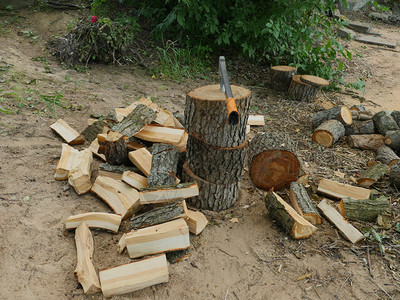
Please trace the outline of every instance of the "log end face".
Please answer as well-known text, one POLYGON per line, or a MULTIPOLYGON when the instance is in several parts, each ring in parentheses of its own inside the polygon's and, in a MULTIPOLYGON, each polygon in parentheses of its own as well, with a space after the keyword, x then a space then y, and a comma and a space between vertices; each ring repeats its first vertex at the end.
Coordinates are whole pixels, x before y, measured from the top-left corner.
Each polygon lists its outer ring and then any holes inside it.
POLYGON ((350 109, 346 106, 342 106, 341 109, 341 115, 342 119, 345 124, 350 125, 353 123, 353 118, 350 109))
POLYGON ((304 219, 308 221, 313 225, 320 225, 324 222, 323 221, 322 217, 316 214, 307 213, 309 214, 303 214, 304 219))
POLYGON ((331 133, 325 130, 316 130, 313 134, 312 139, 314 142, 324 147, 328 147, 329 148, 333 147, 334 142, 334 138, 331 133))
POLYGON ((293 225, 291 234, 294 239, 304 239, 310 237, 317 229, 316 227, 310 224, 309 225, 303 224, 301 224, 297 222, 296 221, 294 225, 293 225))

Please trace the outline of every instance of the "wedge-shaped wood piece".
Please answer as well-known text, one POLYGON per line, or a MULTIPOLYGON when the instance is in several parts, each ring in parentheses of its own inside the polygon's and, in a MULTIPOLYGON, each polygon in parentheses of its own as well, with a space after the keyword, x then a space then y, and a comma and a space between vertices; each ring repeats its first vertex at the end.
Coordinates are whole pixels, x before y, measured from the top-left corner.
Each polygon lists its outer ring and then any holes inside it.
POLYGON ((129 232, 125 237, 125 241, 128 253, 131 258, 136 258, 168 251, 172 251, 185 249, 190 246, 189 233, 189 229, 184 219, 181 218, 176 220, 171 221, 161 224, 143 228, 136 231, 129 232))
POLYGON ((130 171, 125 171, 122 175, 122 181, 139 190, 147 187, 147 178, 137 173, 130 171))
POLYGON ((328 203, 326 199, 324 199, 316 206, 320 209, 330 222, 342 232, 346 238, 354 244, 360 241, 364 238, 363 234, 360 232, 343 217, 335 208, 328 203))
POLYGON ((341 199, 345 197, 356 199, 370 199, 371 190, 360 187, 357 187, 341 183, 326 179, 321 179, 319 183, 317 191, 321 193, 332 197, 337 199, 341 199))
POLYGON ((317 225, 322 224, 322 219, 319 213, 315 207, 305 188, 301 183, 297 182, 292 182, 290 185, 290 190, 289 197, 291 201, 293 208, 302 216, 313 225, 317 225))
POLYGON ((177 200, 172 202, 153 209, 133 217, 131 220, 131 229, 134 230, 158 224, 165 223, 165 222, 180 218, 187 218, 187 209, 186 205, 185 200, 177 200))
POLYGON ((197 196, 199 195, 199 191, 197 183, 190 182, 192 183, 181 183, 176 185, 166 186, 160 186, 152 188, 145 188, 140 191, 140 204, 165 204, 177 199, 183 199, 197 196))
POLYGON ((60 119, 59 119, 49 127, 52 129, 56 132, 69 144, 74 145, 81 144, 85 142, 85 139, 74 129, 69 126, 64 120, 60 119))
POLYGON ((125 250, 126 246, 126 242, 125 237, 126 239, 126 233, 124 233, 121 237, 117 245, 117 247, 118 253, 122 253, 125 250))
POLYGON ((165 253, 160 255, 155 256, 127 264, 99 271, 102 292, 105 297, 110 297, 135 291, 158 284, 168 282, 169 278, 168 267, 165 253))
POLYGON ((77 253, 77 264, 75 269, 74 274, 78 281, 82 286, 85 294, 93 294, 97 293, 101 291, 100 284, 99 280, 92 261, 94 250, 93 238, 89 229, 85 222, 82 222, 78 227, 75 232, 75 238, 77 253))
POLYGON ((95 156, 99 158, 103 161, 105 162, 106 160, 106 158, 104 154, 100 154, 99 151, 100 145, 97 138, 93 140, 88 149, 90 149, 95 156))
POLYGON ((254 126, 261 126, 265 125, 264 115, 249 115, 248 118, 247 125, 254 126))
POLYGON ((145 176, 149 176, 151 168, 152 162, 152 156, 150 152, 145 148, 143 148, 133 151, 128 152, 128 156, 130 160, 145 176))
POLYGON ((93 159, 93 155, 90 149, 85 149, 77 154, 74 159, 72 167, 68 174, 68 182, 75 190, 79 195, 88 192, 92 188, 91 177, 93 159))
POLYGON ((79 151, 77 150, 65 143, 63 143, 62 146, 62 150, 60 159, 56 167, 56 172, 55 170, 54 178, 57 180, 67 180, 69 171, 72 167, 74 161, 79 153, 79 151))
POLYGON ((133 212, 136 212, 139 208, 139 194, 137 190, 133 188, 121 181, 113 179, 108 177, 98 176, 95 181, 91 190, 106 202, 113 210, 116 214, 120 214, 123 220, 131 216, 133 212))
POLYGON ((361 173, 359 178, 357 178, 357 183, 361 186, 367 188, 378 181, 380 179, 387 173, 389 172, 390 168, 388 165, 378 162, 377 163, 373 165, 363 172, 361 173))
POLYGON ((70 216, 66 221, 66 230, 77 228, 82 222, 85 222, 89 228, 96 228, 108 230, 117 233, 122 219, 121 215, 105 213, 97 212, 87 212, 89 213, 84 213, 76 215, 70 216))
POLYGON ((174 145, 178 145, 183 138, 184 138, 185 130, 181 128, 168 127, 157 125, 145 125, 142 130, 135 134, 135 137, 148 141, 152 142, 165 143, 174 145))
POLYGON ((208 221, 204 214, 199 211, 195 211, 189 210, 187 212, 187 216, 186 221, 189 227, 189 228, 190 233, 197 235, 201 233, 207 225, 208 221))
POLYGON ((287 203, 278 195, 270 190, 266 196, 264 200, 266 207, 270 214, 272 218, 276 220, 287 232, 291 234, 292 238, 297 239, 301 239, 310 237, 317 229, 316 227, 306 220, 300 215, 296 212, 294 208, 287 203))

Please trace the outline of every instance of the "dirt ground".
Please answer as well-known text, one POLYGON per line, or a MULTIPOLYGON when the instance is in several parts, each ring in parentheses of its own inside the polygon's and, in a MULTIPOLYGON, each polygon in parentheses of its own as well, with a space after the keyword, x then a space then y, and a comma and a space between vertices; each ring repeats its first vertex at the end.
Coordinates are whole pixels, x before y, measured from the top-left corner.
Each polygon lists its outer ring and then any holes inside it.
MULTIPOLYGON (((79 196, 66 183, 54 180, 53 173, 61 152, 61 139, 52 132, 49 126, 61 117, 80 132, 85 128, 90 114, 96 113, 106 114, 110 108, 123 107, 140 98, 149 96, 162 107, 171 111, 183 113, 186 92, 195 88, 217 82, 213 79, 179 83, 150 77, 147 70, 137 66, 114 66, 92 65, 89 73, 79 73, 74 70, 66 70, 48 54, 45 43, 50 36, 62 33, 69 20, 77 16, 77 12, 35 12, 29 9, 9 16, 1 15, 0 42, 0 105, 19 110, 19 114, 0 114, 0 299, 103 299, 101 294, 86 296, 74 276, 76 257, 74 232, 66 232, 64 222, 68 216, 88 211, 111 211, 104 202, 91 193, 79 196), (41 95, 56 95, 58 90, 70 107, 66 109, 56 108, 57 117, 39 100, 41 95)), ((342 238, 329 222, 325 221, 310 239, 298 241, 291 239, 269 218, 263 202, 263 191, 257 189, 251 184, 246 168, 241 185, 240 198, 232 209, 218 213, 204 211, 210 222, 202 234, 191 237, 190 259, 169 266, 170 282, 112 299, 400 299, 399 247, 382 258, 376 243, 366 240, 355 245, 342 238), (231 218, 238 218, 238 223, 231 222, 231 218), (309 277, 298 278, 311 272, 309 277)), ((279 129, 288 132, 297 144, 298 154, 311 178, 311 191, 322 177, 334 178, 347 183, 374 157, 372 152, 351 150, 343 141, 331 149, 321 149, 311 143, 310 115, 322 107, 343 102, 347 104, 360 104, 360 100, 372 111, 400 109, 400 52, 346 41, 349 49, 357 50, 364 58, 357 57, 347 66, 353 70, 348 77, 354 79, 361 77, 366 81, 366 90, 352 95, 321 92, 318 101, 312 104, 294 103, 270 89, 267 73, 260 76, 262 82, 250 82, 235 75, 231 82, 245 86, 253 92, 252 112, 265 114, 268 129, 279 129)), ((98 270, 130 262, 127 253, 118 254, 116 246, 122 234, 128 230, 128 222, 124 222, 118 234, 93 230, 95 247, 94 266, 98 270)), ((373 28, 387 37, 400 40, 400 28, 374 23, 373 28)), ((399 194, 386 183, 377 187, 390 194, 395 217, 399 215, 399 194)), ((354 222, 363 233, 371 224, 354 222)), ((387 230, 393 240, 400 240, 400 234, 387 230)))

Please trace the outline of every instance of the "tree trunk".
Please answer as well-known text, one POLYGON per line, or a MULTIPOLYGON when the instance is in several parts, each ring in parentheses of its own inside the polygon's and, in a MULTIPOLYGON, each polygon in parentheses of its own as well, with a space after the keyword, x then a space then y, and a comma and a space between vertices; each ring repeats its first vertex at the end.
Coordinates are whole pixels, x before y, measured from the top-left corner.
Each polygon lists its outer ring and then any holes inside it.
POLYGON ((189 136, 187 148, 188 165, 191 171, 199 177, 207 181, 217 184, 229 184, 237 182, 241 179, 244 166, 244 162, 247 150, 247 142, 245 142, 241 145, 236 147, 217 147, 209 146, 192 136, 189 136))
POLYGON ((305 83, 300 80, 300 75, 296 75, 292 77, 292 80, 289 87, 288 93, 290 98, 293 98, 294 100, 311 103, 310 102, 314 101, 315 98, 320 88, 321 87, 316 87, 309 84, 305 83))
POLYGON ((396 164, 400 161, 400 157, 396 155, 396 153, 389 147, 385 145, 383 145, 376 150, 377 157, 376 155, 376 160, 381 162, 391 167, 396 164))
POLYGON ((347 219, 361 221, 368 221, 372 222, 376 220, 377 216, 385 211, 390 211, 390 205, 389 201, 385 198, 369 199, 364 199, 362 200, 345 197, 341 201, 338 206, 339 210, 343 217, 347 219))
POLYGON ((178 150, 174 146, 167 144, 159 143, 155 143, 152 148, 152 157, 151 168, 150 173, 147 179, 147 187, 171 185, 175 184, 176 182, 177 167, 179 156, 178 150))
POLYGON ((381 178, 388 172, 390 168, 387 164, 377 163, 370 167, 362 173, 361 173, 359 179, 358 177, 357 182, 360 186, 368 188, 369 187, 373 184, 375 183, 381 178))
POLYGON ((287 92, 288 90, 293 76, 297 74, 297 70, 295 67, 291 66, 284 66, 278 65, 280 66, 274 66, 270 68, 270 79, 272 87, 278 90, 283 92, 287 92))
POLYGON ((126 143, 123 137, 120 133, 116 132, 110 131, 107 135, 104 145, 105 146, 105 150, 104 152, 106 159, 107 162, 112 165, 122 165, 128 162, 128 151, 126 145, 126 143))
POLYGON ((220 90, 220 85, 207 85, 194 90, 188 93, 186 98, 185 115, 185 124, 188 134, 193 136, 211 146, 224 147, 236 147, 242 145, 245 141, 246 131, 246 127, 251 100, 251 92, 247 89, 233 85, 232 90, 240 117, 238 125, 228 125, 227 118, 226 96, 220 90))
POLYGON ((374 115, 372 119, 373 119, 377 132, 383 135, 384 135, 389 131, 394 130, 398 130, 400 129, 396 122, 388 111, 380 111, 374 115))
POLYGON ((400 130, 397 130, 393 131, 387 131, 385 135, 385 141, 384 139, 385 144, 389 146, 392 149, 396 151, 396 150, 400 149, 400 130))
POLYGON ((344 128, 343 124, 336 120, 328 120, 321 124, 314 132, 312 138, 314 142, 324 147, 333 147, 333 144, 337 142, 340 138, 344 136, 345 132, 345 128, 344 128))
POLYGON ((353 123, 350 125, 345 125, 345 134, 346 136, 360 134, 371 134, 375 133, 375 129, 374 122, 371 120, 361 121, 357 120, 353 120, 353 123))
POLYGON ((368 134, 366 135, 352 135, 348 136, 348 142, 350 147, 353 148, 358 148, 364 150, 375 150, 382 146, 384 143, 384 136, 379 134, 368 134))
POLYGON ((351 112, 347 106, 339 106, 333 108, 315 113, 312 118, 312 124, 313 128, 315 128, 319 126, 326 121, 334 119, 339 121, 344 125, 348 125, 352 124, 353 120, 351 112))
POLYGON ((269 191, 272 188, 277 191, 289 186, 290 182, 295 181, 299 175, 300 165, 299 161, 296 155, 295 145, 287 134, 267 132, 258 133, 251 141, 249 145, 249 158, 248 163, 250 171, 250 176, 253 183, 258 187, 269 191))
POLYGON ((303 218, 310 222, 311 224, 316 225, 322 224, 322 219, 303 185, 297 182, 292 182, 290 185, 290 190, 289 197, 291 201, 292 205, 299 214, 303 216, 303 218))

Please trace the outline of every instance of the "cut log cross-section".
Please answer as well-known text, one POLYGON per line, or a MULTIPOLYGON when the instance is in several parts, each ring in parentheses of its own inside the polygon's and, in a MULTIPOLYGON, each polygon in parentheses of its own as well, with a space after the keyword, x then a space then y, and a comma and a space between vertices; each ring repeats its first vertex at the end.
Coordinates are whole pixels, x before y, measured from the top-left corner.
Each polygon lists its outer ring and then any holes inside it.
POLYGON ((67 180, 68 178, 68 174, 71 169, 73 165, 73 163, 76 159, 79 153, 79 151, 77 150, 65 143, 63 143, 62 146, 62 150, 60 159, 56 167, 56 172, 55 170, 54 178, 57 180, 67 180))
POLYGON ((177 149, 172 145, 160 143, 157 143, 152 146, 152 156, 151 169, 149 175, 147 179, 147 187, 162 186, 171 185, 176 183, 177 166, 179 158, 179 154, 177 149))
POLYGON ((380 111, 374 115, 372 119, 378 132, 379 133, 383 135, 384 135, 389 131, 399 130, 400 128, 399 126, 388 111, 380 111))
POLYGON ((312 75, 301 75, 300 80, 305 83, 316 87, 326 87, 329 85, 329 81, 320 77, 319 77, 312 75))
POLYGON ((400 161, 400 157, 389 147, 385 145, 383 145, 377 149, 376 152, 376 160, 388 165, 390 167, 391 167, 396 164, 400 161))
POLYGON ((360 186, 368 188, 369 187, 373 184, 375 183, 387 173, 388 173, 390 168, 388 165, 381 163, 378 162, 370 167, 368 169, 361 173, 359 178, 357 178, 357 182, 360 186))
POLYGON ((197 183, 193 182, 187 183, 180 183, 176 185, 163 186, 159 186, 152 188, 147 188, 141 189, 140 193, 140 204, 144 205, 147 204, 165 204, 177 199, 183 199, 193 197, 199 195, 199 189, 197 183))
POLYGON ((336 199, 341 199, 345 197, 349 197, 355 199, 369 199, 371 192, 370 190, 365 188, 353 186, 341 183, 326 179, 321 179, 318 186, 317 191, 323 194, 327 195, 336 199))
POLYGON ((333 147, 334 143, 336 143, 340 138, 344 136, 345 132, 345 128, 344 128, 343 124, 336 120, 327 120, 316 128, 312 136, 312 140, 316 143, 324 147, 333 147))
POLYGON ((384 143, 384 136, 379 134, 364 134, 362 135, 352 135, 348 136, 348 142, 350 147, 354 148, 358 148, 364 150, 375 150, 382 146, 384 143))
POLYGON ((270 80, 272 87, 278 90, 283 92, 287 92, 288 90, 293 76, 297 74, 297 70, 296 67, 290 66, 279 65, 277 66, 272 66, 270 69, 270 80))
POLYGON ((120 215, 114 214, 95 212, 88 213, 84 213, 76 215, 70 216, 66 221, 66 229, 68 230, 77 228, 84 221, 89 228, 95 228, 108 230, 112 232, 117 233, 122 219, 120 215))
POLYGON ((297 75, 293 76, 289 87, 288 92, 289 97, 295 100, 305 102, 309 102, 307 103, 314 101, 315 98, 320 88, 301 81, 301 75, 297 75))
POLYGON ((304 186, 300 183, 296 182, 292 182, 290 185, 290 190, 289 197, 291 201, 293 208, 302 216, 313 225, 318 225, 322 224, 322 219, 319 213, 315 207, 304 186))
POLYGON ((107 135, 104 143, 105 149, 104 153, 106 158, 107 162, 112 165, 120 165, 125 164, 128 160, 128 152, 125 140, 122 134, 116 132, 110 131, 107 135))
POLYGON ((72 166, 68 174, 68 183, 75 189, 76 193, 80 195, 90 191, 92 186, 91 179, 92 166, 93 160, 93 155, 90 149, 85 149, 77 154, 74 159, 72 166))
POLYGON ((275 193, 271 191, 266 196, 264 200, 267 209, 272 218, 277 222, 295 239, 301 239, 309 237, 318 229, 313 225, 296 212, 294 208, 285 202, 280 196, 275 193))
POLYGON ((328 120, 336 120, 340 121, 343 125, 348 125, 352 124, 353 120, 352 115, 350 109, 346 106, 338 106, 327 110, 321 111, 318 112, 313 115, 312 120, 312 124, 313 128, 315 128, 319 126, 323 123, 328 120))
POLYGON ((288 135, 284 134, 268 132, 263 132, 257 134, 251 141, 249 145, 249 161, 250 176, 253 183, 258 187, 269 191, 272 188, 277 191, 289 186, 290 182, 295 181, 299 175, 300 165, 298 158, 297 158, 294 144, 288 135))
POLYGON ((77 131, 69 126, 64 120, 60 119, 57 120, 57 121, 50 126, 50 128, 59 134, 68 144, 73 145, 84 144, 85 140, 77 131))
POLYGON ((345 219, 364 221, 375 221, 379 215, 386 211, 390 212, 390 204, 387 198, 383 197, 375 199, 366 199, 360 200, 346 197, 341 200, 338 207, 339 211, 345 219))
POLYGON ((75 269, 74 274, 77 279, 82 286, 85 294, 94 294, 100 292, 100 283, 92 261, 94 249, 93 239, 90 231, 88 227, 84 221, 78 227, 75 232, 75 238, 77 253, 77 264, 75 269))

